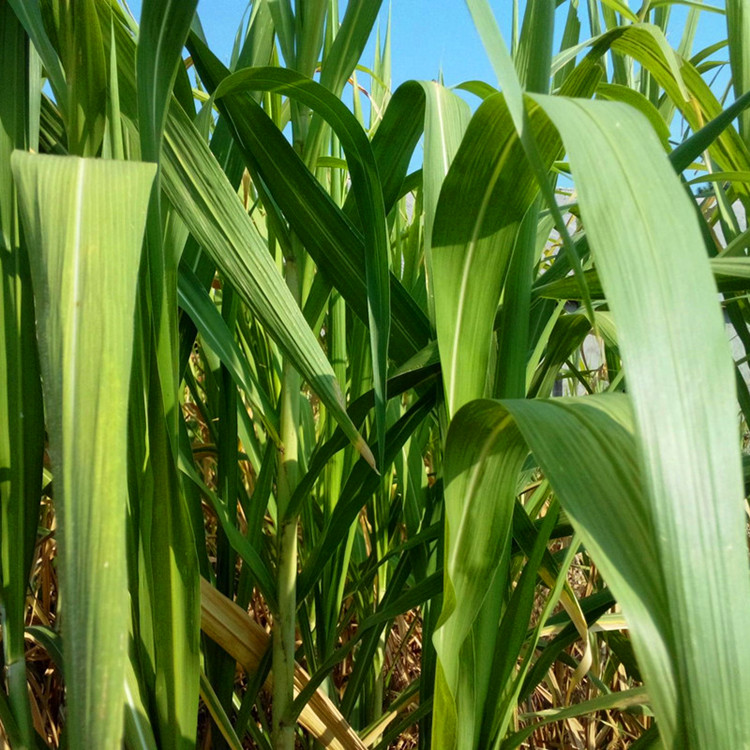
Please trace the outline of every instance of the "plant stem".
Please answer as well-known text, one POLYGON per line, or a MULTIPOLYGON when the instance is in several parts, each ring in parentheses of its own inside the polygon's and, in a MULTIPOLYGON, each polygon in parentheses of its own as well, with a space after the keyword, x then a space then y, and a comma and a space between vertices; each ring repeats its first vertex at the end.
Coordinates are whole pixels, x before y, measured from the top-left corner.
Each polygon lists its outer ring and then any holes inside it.
MULTIPOLYGON (((278 523, 277 542, 278 547, 277 580, 278 611, 275 615, 273 627, 273 742, 275 750, 293 750, 295 724, 291 717, 291 707, 293 703, 296 605, 297 549, 297 517, 284 520, 288 503, 297 484, 298 460, 298 442, 297 427, 299 419, 300 376, 289 361, 285 358, 281 398, 281 418, 280 423, 283 454, 279 460, 277 504, 278 523)), ((299 285, 298 270, 294 258, 286 258, 285 272, 287 284, 295 298, 299 298, 299 285)))

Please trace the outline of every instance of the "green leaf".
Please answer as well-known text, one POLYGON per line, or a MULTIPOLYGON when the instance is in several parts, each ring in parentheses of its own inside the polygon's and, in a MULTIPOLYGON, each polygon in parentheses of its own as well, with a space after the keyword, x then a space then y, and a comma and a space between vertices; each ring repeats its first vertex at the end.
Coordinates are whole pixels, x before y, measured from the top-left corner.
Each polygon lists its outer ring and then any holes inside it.
POLYGON ((28 81, 30 53, 28 37, 7 2, 0 5, 0 65, 4 72, 4 93, 0 100, 0 278, 0 550, 0 621, 8 703, 21 738, 17 745, 31 747, 34 733, 27 681, 24 636, 28 587, 38 526, 44 440, 44 418, 35 326, 33 298, 27 248, 21 231, 16 196, 10 166, 10 156, 14 148, 28 148, 30 137, 30 102, 36 89, 28 81))
POLYGON ((432 741, 437 748, 477 748, 484 712, 495 707, 485 707, 495 642, 502 602, 517 480, 528 451, 513 421, 509 417, 497 419, 493 402, 473 400, 453 418, 446 440, 444 466, 445 496, 445 551, 443 608, 433 640, 438 657, 432 741))
POLYGON ((671 148, 669 144, 670 132, 667 124, 658 111, 644 95, 637 91, 622 85, 601 83, 597 89, 597 98, 623 102, 639 110, 646 116, 667 152, 671 148))
POLYGON ((64 2, 57 1, 57 20, 59 24, 56 30, 59 54, 65 71, 68 106, 66 124, 69 153, 83 156, 96 156, 100 151, 104 133, 107 96, 107 67, 99 18, 96 9, 95 0, 68 0, 64 2))
POLYGON ((431 81, 418 82, 424 91, 424 154, 423 167, 425 271, 427 279, 428 307, 432 324, 435 325, 435 310, 432 261, 433 229, 441 188, 467 128, 471 115, 468 105, 454 93, 437 82, 431 81))
POLYGON ((68 94, 65 76, 60 59, 46 32, 39 0, 8 0, 18 19, 28 34, 41 58, 57 103, 64 117, 68 110, 68 94))
POLYGON ((675 680, 680 696, 677 733, 673 741, 697 747, 739 747, 750 737, 750 716, 739 697, 748 691, 750 657, 743 645, 745 624, 750 616, 750 586, 742 505, 743 484, 736 433, 734 374, 720 310, 695 211, 654 134, 636 110, 616 103, 587 102, 535 96, 561 133, 572 166, 583 221, 615 323, 627 373, 628 390, 633 400, 640 462, 651 509, 674 640, 675 680), (728 610, 719 603, 731 600, 737 605, 728 610), (612 195, 617 210, 602 196, 612 195))
POLYGON ((278 416, 265 391, 252 371, 246 358, 242 353, 229 328, 206 291, 201 285, 192 270, 183 266, 178 277, 178 296, 180 305, 191 317, 206 344, 215 352, 230 372, 237 385, 243 389, 255 413, 263 422, 272 438, 278 443, 280 439, 278 435, 278 416))
POLYGON ((61 589, 64 609, 62 624, 67 692, 68 740, 71 747, 119 747, 122 736, 126 654, 128 633, 128 601, 125 538, 127 492, 126 471, 127 449, 126 430, 136 285, 149 195, 155 174, 154 165, 15 153, 11 160, 30 251, 49 438, 55 481, 61 589))
MULTIPOLYGON (((746 94, 750 91, 750 9, 746 0, 726 0, 726 18, 729 53, 734 91, 737 99, 746 94)), ((750 112, 744 112, 740 117, 740 131, 746 143, 750 148, 750 112)))
MULTIPOLYGON (((363 323, 368 324, 364 238, 357 225, 356 204, 352 193, 342 211, 321 186, 273 122, 261 108, 240 97, 230 97, 217 102, 229 114, 238 146, 242 149, 249 169, 258 174, 308 252, 329 283, 335 281, 336 287, 363 323)), ((401 86, 394 94, 372 142, 372 150, 377 163, 387 211, 400 196, 400 190, 413 152, 423 128, 424 100, 421 88, 412 81, 401 86)), ((424 313, 391 272, 392 339, 388 353, 400 363, 426 344, 429 337, 429 324, 424 313)), ((200 74, 210 88, 217 86, 228 72, 205 47, 191 38, 189 45, 200 74)))
MULTIPOLYGON (((535 140, 534 132, 527 121, 527 112, 525 107, 523 90, 509 53, 487 0, 466 0, 467 4, 505 96, 508 108, 529 164, 534 174, 543 198, 554 219, 556 227, 561 237, 564 250, 575 276, 581 287, 583 300, 589 315, 593 319, 593 312, 580 261, 577 255, 548 177, 548 169, 545 165, 541 150, 535 140)), ((563 91, 568 95, 574 95, 579 92, 563 91)), ((548 19, 546 25, 552 22, 548 19)))
MULTIPOLYGON (((493 584, 507 537, 508 510, 527 440, 624 607, 665 743, 672 747, 740 747, 749 733, 740 698, 747 690, 744 657, 742 626, 748 615, 746 555, 742 517, 742 481, 736 437, 733 374, 722 319, 694 210, 652 129, 635 109, 616 103, 533 96, 561 133, 576 181, 581 218, 617 328, 635 410, 634 427, 616 401, 585 400, 585 406, 571 408, 570 422, 549 413, 564 406, 507 401, 504 408, 482 401, 471 402, 455 415, 448 434, 444 467, 446 504, 446 594, 436 643, 440 660, 433 739, 444 747, 477 745, 477 727, 486 693, 480 657, 493 643, 496 614, 491 608, 493 584), (714 616, 728 596, 739 603, 729 616, 714 616), (513 434, 520 426, 525 440, 513 434)), ((546 133, 545 118, 528 116, 532 126, 546 133)))
POLYGON ((133 657, 131 656, 126 665, 124 738, 125 744, 130 750, 157 750, 158 747, 143 699, 140 685, 133 666, 133 657))
POLYGON ((188 227, 250 308, 293 361, 352 441, 374 467, 373 457, 346 413, 342 395, 330 365, 304 319, 301 311, 286 287, 259 234, 218 164, 184 113, 173 108, 166 130, 163 183, 166 193, 188 227))
POLYGON ((180 458, 180 469, 188 478, 205 496, 216 514, 220 525, 237 553, 247 565, 254 577, 258 588, 272 611, 278 609, 275 592, 274 579, 266 564, 252 545, 241 533, 234 522, 226 505, 201 479, 192 464, 191 457, 182 454, 180 458))
MULTIPOLYGON (((345 540, 349 529, 363 506, 377 489, 381 481, 380 477, 367 470, 366 464, 360 460, 353 468, 343 488, 333 513, 321 534, 318 542, 312 551, 298 582, 298 601, 304 600, 320 577, 327 563, 345 540)), ((407 440, 426 418, 435 405, 435 390, 430 388, 389 430, 386 439, 386 459, 382 469, 389 467, 407 440)))
POLYGON ((142 158, 147 161, 159 162, 162 136, 173 87, 181 59, 181 53, 194 16, 198 0, 144 0, 141 14, 136 59, 136 69, 138 88, 139 131, 142 147, 142 158))
MULTIPOLYGON (((676 656, 669 613, 665 608, 666 591, 653 525, 652 510, 644 494, 630 403, 625 396, 601 396, 581 399, 556 399, 549 401, 507 401, 502 404, 512 415, 587 548, 622 606, 654 709, 666 736, 678 735, 678 688, 674 671, 676 656), (570 430, 577 436, 575 441, 569 440, 570 430)), ((505 412, 499 406, 495 418, 502 418, 505 412)))
MULTIPOLYGON (((710 154, 720 168, 733 171, 743 171, 750 168, 750 152, 734 127, 717 127, 718 133, 713 130, 723 119, 719 119, 723 109, 716 97, 692 64, 681 59, 670 47, 659 28, 650 24, 638 24, 613 29, 595 40, 591 51, 587 57, 598 58, 611 49, 630 56, 648 70, 650 74, 680 111, 696 134, 694 146, 707 146, 710 154), (698 132, 705 126, 707 130, 699 136, 698 132)), ((748 188, 740 184, 737 188, 742 195, 748 195, 748 188)), ((676 164, 681 167, 686 162, 681 159, 676 164)))
POLYGON ((747 92, 712 120, 673 150, 669 156, 676 171, 681 172, 688 169, 690 165, 703 151, 707 150, 736 117, 745 111, 750 104, 750 92, 747 92))
POLYGON ((481 607, 489 608, 488 584, 500 565, 500 545, 507 536, 520 469, 529 448, 533 451, 593 557, 618 596, 648 667, 656 666, 649 692, 659 698, 662 685, 671 686, 663 716, 674 719, 675 699, 668 648, 670 624, 662 605, 664 593, 648 508, 639 482, 636 448, 629 405, 625 397, 600 397, 583 399, 543 401, 473 401, 458 412, 451 423, 446 442, 445 474, 446 518, 446 600, 435 642, 441 662, 441 689, 437 691, 434 741, 445 747, 477 747, 476 725, 471 726, 471 706, 478 721, 484 710, 492 714, 494 707, 471 704, 470 695, 483 700, 479 676, 487 654, 496 650, 497 627, 481 630, 481 607), (462 654, 462 637, 466 639, 462 654))
MULTIPOLYGON (((709 263, 718 291, 723 292, 738 292, 750 289, 750 259, 744 256, 735 256, 733 252, 742 250, 749 238, 747 233, 743 233, 722 251, 722 256, 709 259, 709 263)), ((539 283, 535 288, 535 294, 552 299, 579 299, 579 290, 577 284, 572 278, 565 278, 547 284, 539 283)), ((594 268, 586 272, 587 282, 592 293, 593 299, 604 299, 604 291, 598 275, 594 268)), ((539 282, 543 281, 545 276, 541 276, 539 282)))
POLYGON ((290 0, 267 0, 268 5, 272 16, 276 32, 284 59, 288 66, 292 66, 296 63, 295 46, 295 39, 294 16, 292 5, 290 0))
MULTIPOLYGON (((329 49, 325 52, 320 75, 320 84, 340 98, 345 85, 357 66, 371 33, 382 4, 382 0, 347 0, 344 16, 329 49)), ((312 121, 308 134, 306 152, 311 158, 319 153, 321 144, 326 131, 324 124, 326 118, 318 115, 312 121)))
POLYGON ((541 93, 548 93, 551 75, 552 48, 554 32, 555 11, 557 3, 553 0, 530 0, 526 5, 518 46, 515 52, 514 60, 519 79, 526 90, 541 93))
MULTIPOLYGON (((538 186, 528 164, 505 99, 500 93, 485 99, 474 115, 443 185, 436 213, 432 242, 437 334, 440 348, 448 412, 452 414, 468 401, 484 396, 487 379, 495 316, 507 267, 521 222, 538 193, 538 186)), ((538 126, 538 146, 548 167, 560 151, 560 142, 554 129, 544 125, 544 115, 536 108, 528 115, 538 126)))
POLYGON ((374 156, 365 132, 345 105, 319 84, 293 71, 268 67, 238 71, 223 80, 213 94, 217 100, 248 91, 258 90, 282 93, 306 105, 324 117, 338 137, 346 156, 359 216, 364 232, 368 315, 374 386, 376 397, 375 408, 378 442, 382 452, 386 428, 385 414, 390 312, 389 247, 383 193, 374 156))
MULTIPOLYGON (((126 663, 124 739, 125 746, 132 750, 156 750, 157 746, 142 698, 140 688, 133 667, 132 659, 128 659, 126 663)), ((33 637, 47 652, 55 666, 64 678, 64 662, 61 637, 58 632, 47 626, 30 626, 26 628, 27 634, 33 637)))
POLYGON ((242 750, 243 746, 234 729, 206 674, 201 669, 200 680, 200 691, 203 701, 222 735, 232 750, 242 750))

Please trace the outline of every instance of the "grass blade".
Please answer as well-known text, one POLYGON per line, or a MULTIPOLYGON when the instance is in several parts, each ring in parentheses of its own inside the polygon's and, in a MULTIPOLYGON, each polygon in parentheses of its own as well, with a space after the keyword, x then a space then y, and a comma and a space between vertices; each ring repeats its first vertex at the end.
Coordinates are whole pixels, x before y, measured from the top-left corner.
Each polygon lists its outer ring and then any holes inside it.
POLYGON ((374 389, 376 394, 375 409, 378 443, 383 451, 386 427, 385 416, 388 346, 390 331, 390 296, 389 251, 384 199, 377 168, 368 139, 361 126, 343 103, 319 84, 292 71, 269 67, 239 71, 223 80, 214 93, 217 100, 247 91, 259 90, 283 93, 316 111, 329 123, 336 134, 346 155, 352 186, 365 235, 365 270, 374 389))
POLYGON ((685 725, 684 741, 696 747, 738 747, 750 736, 750 717, 738 697, 747 691, 748 671, 742 633, 750 615, 750 585, 742 510, 743 484, 735 428, 734 373, 716 293, 694 209, 650 127, 635 110, 619 104, 536 97, 562 134, 576 181, 582 215, 602 283, 615 320, 635 411, 640 459, 650 502, 673 629, 676 677, 685 725), (611 195, 619 208, 614 213, 601 195, 611 195), (737 605, 728 610, 720 603, 732 600, 737 605), (691 361, 689 381, 685 364, 691 361))
MULTIPOLYGON (((336 280, 336 287, 363 323, 368 324, 364 238, 358 226, 353 193, 349 197, 343 211, 332 201, 277 127, 260 107, 241 97, 231 97, 217 101, 218 107, 225 108, 250 172, 258 174, 316 264, 329 280, 336 280)), ((398 198, 405 173, 422 129, 423 97, 416 83, 403 86, 395 93, 372 143, 383 190, 387 211, 398 198)), ((424 313, 391 273, 392 339, 388 352, 398 361, 403 361, 428 342, 429 326, 424 313)), ((218 86, 228 72, 210 52, 192 37, 190 48, 202 79, 212 89, 218 86)))
POLYGON ((427 280, 428 306, 431 321, 434 327, 436 319, 432 260, 433 248, 433 229, 441 188, 468 126, 471 115, 468 105, 455 94, 437 82, 419 82, 423 90, 425 103, 423 181, 425 237, 424 241, 425 269, 427 280))
MULTIPOLYGON (((452 414, 470 400, 484 395, 495 316, 507 267, 521 222, 538 193, 538 186, 526 160, 525 153, 503 95, 496 94, 487 98, 474 115, 442 188, 435 219, 432 242, 437 334, 440 347, 448 412, 452 414)), ((560 148, 560 142, 550 129, 539 136, 540 149, 547 164, 551 164, 560 148)), ((538 111, 530 113, 530 118, 541 123, 543 115, 538 111)))
POLYGON ((173 117, 168 120, 163 181, 165 191, 187 225, 250 308, 261 320, 321 398, 352 441, 374 467, 374 458, 346 413, 342 396, 331 367, 279 274, 257 230, 213 157, 185 115, 173 109, 173 117))
POLYGON ((490 683, 494 642, 501 611, 515 495, 517 478, 527 452, 516 426, 510 419, 494 419, 492 402, 474 400, 463 408, 453 420, 446 439, 444 468, 445 486, 445 575, 443 608, 433 640, 438 655, 432 740, 433 746, 448 749, 477 747, 484 715, 495 708, 484 706, 490 683))
POLYGON ((0 99, 0 548, 0 621, 8 703, 20 736, 19 746, 31 747, 34 732, 27 680, 24 638, 24 627, 27 608, 27 592, 38 525, 44 437, 44 419, 34 317, 33 298, 27 248, 21 232, 16 193, 10 168, 12 150, 29 146, 31 90, 28 81, 30 54, 28 37, 8 4, 3 2, 0 6, 0 65, 5 72, 4 94, 0 99))
MULTIPOLYGON (((730 61, 735 98, 739 99, 750 90, 750 9, 744 0, 726 0, 726 19, 730 61)), ((746 144, 750 146, 750 112, 745 111, 740 116, 740 132, 744 139, 746 144)))
POLYGON ((582 291, 582 296, 589 316, 593 319, 593 311, 581 265, 569 235, 550 183, 542 156, 533 134, 533 129, 528 126, 523 91, 511 58, 487 0, 466 0, 491 62, 506 98, 508 107, 529 163, 534 173, 543 197, 552 215, 563 242, 563 247, 582 291))
POLYGON ((121 744, 128 624, 125 541, 126 485, 126 425, 136 285, 148 200, 155 172, 154 165, 34 155, 16 152, 11 160, 30 251, 50 443, 55 478, 61 585, 64 595, 63 637, 68 703, 69 742, 71 747, 115 747, 121 744))
POLYGON ((278 443, 278 416, 267 395, 235 341, 229 328, 207 293, 199 283, 195 274, 188 268, 181 268, 178 280, 178 296, 180 305, 191 317, 206 344, 216 353, 232 375, 237 385, 244 390, 255 413, 263 422, 271 437, 278 443))
POLYGON ((107 64, 104 52, 102 33, 95 0, 71 0, 58 10, 57 31, 58 48, 64 69, 68 91, 68 108, 66 126, 69 154, 92 157, 100 154, 104 134, 107 98, 107 64))
POLYGON ((140 20, 138 45, 136 59, 136 71, 138 86, 139 131, 142 147, 142 158, 147 161, 159 162, 161 142, 173 86, 181 59, 181 53, 199 0, 144 0, 140 20))

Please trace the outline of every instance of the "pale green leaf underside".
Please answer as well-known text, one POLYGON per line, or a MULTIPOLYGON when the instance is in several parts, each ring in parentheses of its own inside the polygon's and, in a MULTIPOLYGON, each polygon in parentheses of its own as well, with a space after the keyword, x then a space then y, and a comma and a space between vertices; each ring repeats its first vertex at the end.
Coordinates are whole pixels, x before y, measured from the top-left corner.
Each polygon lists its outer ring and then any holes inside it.
MULTIPOLYGON (((628 620, 666 747, 743 747, 750 735, 750 714, 742 707, 748 679, 743 632, 750 613, 733 369, 712 275, 693 208, 656 136, 639 111, 618 103, 531 96, 560 131, 576 183, 581 216, 618 332, 635 419, 619 402, 594 399, 573 407, 526 402, 505 402, 617 594, 628 620), (729 599, 737 603, 729 614, 721 603, 729 599), (639 549, 640 560, 626 555, 626 549, 639 549)), ((446 446, 446 603, 436 640, 441 666, 436 694, 436 733, 450 746, 471 746, 477 734, 465 706, 467 690, 481 701, 481 686, 462 677, 455 659, 485 652, 492 644, 477 641, 478 614, 507 536, 508 503, 512 500, 517 444, 507 410, 481 401, 468 404, 453 420, 446 446), (483 529, 470 518, 482 508, 483 529), (508 461, 503 474, 500 455, 508 461)), ((539 118, 530 120, 539 133, 545 126, 539 118)))
POLYGON ((742 506, 743 488, 737 437, 734 373, 717 296, 694 209, 655 134, 639 112, 623 104, 534 96, 561 133, 575 180, 582 218, 600 277, 615 322, 634 408, 639 460, 652 517, 673 631, 679 711, 674 742, 696 747, 742 747, 750 735, 750 713, 743 707, 750 674, 743 633, 750 614, 750 586, 742 506), (729 600, 736 603, 728 613, 721 603, 729 600))
POLYGON ((156 169, 152 164, 33 155, 15 151, 11 162, 29 247, 51 457, 54 469, 61 586, 65 594, 62 619, 67 697, 68 744, 72 747, 119 747, 122 737, 126 649, 129 630, 125 534, 127 491, 126 474, 127 448, 126 431, 136 286, 148 200, 156 169))

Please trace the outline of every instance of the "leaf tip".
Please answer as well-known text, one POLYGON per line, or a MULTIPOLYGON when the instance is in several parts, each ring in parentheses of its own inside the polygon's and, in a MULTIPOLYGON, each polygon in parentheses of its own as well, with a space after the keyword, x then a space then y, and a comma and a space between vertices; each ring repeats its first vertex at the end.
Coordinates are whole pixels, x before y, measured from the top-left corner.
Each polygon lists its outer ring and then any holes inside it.
POLYGON ((355 447, 363 458, 378 475, 380 475, 376 463, 374 456, 371 450, 364 439, 359 435, 354 443, 355 447))

